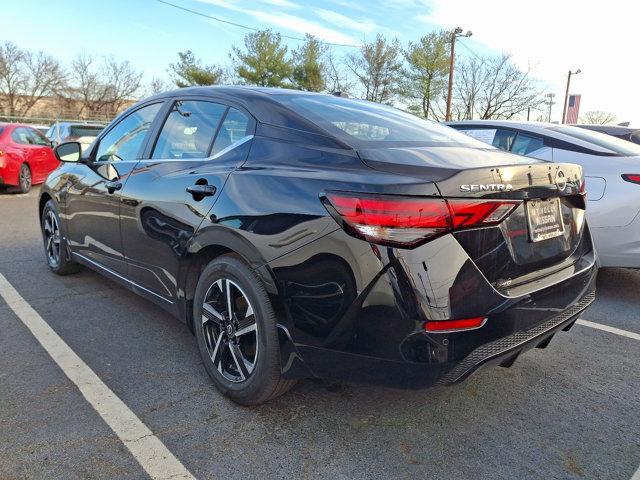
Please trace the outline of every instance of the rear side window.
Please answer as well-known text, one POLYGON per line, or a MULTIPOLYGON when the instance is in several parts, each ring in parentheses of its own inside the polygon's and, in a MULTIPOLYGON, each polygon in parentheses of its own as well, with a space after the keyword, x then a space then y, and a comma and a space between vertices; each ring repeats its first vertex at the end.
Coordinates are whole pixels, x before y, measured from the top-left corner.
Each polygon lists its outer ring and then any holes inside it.
POLYGON ((206 158, 223 115, 227 107, 223 105, 206 101, 176 101, 164 124, 157 141, 152 155, 152 159, 173 159, 206 158))
POLYGON ((544 147, 544 142, 543 138, 534 135, 530 135, 522 133, 518 133, 511 150, 514 153, 522 155, 528 155, 544 147))
POLYGON ((218 132, 212 151, 214 155, 245 137, 250 133, 248 131, 250 123, 249 118, 241 112, 233 108, 230 108, 218 132))
POLYGON ((11 134, 13 141, 19 144, 27 145, 31 145, 35 144, 35 140, 30 134, 29 129, 22 127, 16 127, 11 134))
POLYGON ((42 133, 35 129, 31 128, 30 127, 29 132, 32 138, 33 138, 34 144, 41 146, 50 146, 50 143, 42 133))
POLYGON ((141 108, 133 112, 120 121, 100 139, 96 155, 97 161, 128 161, 137 159, 149 129, 162 104, 156 103, 141 108))

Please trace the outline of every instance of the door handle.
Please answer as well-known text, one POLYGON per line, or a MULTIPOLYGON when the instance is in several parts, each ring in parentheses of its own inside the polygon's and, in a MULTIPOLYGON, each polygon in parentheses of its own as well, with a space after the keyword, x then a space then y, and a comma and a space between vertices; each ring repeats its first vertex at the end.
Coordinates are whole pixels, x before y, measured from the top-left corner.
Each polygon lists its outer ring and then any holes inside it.
POLYGON ((120 190, 123 186, 121 182, 117 181, 106 181, 104 185, 110 194, 114 193, 116 190, 120 190))
POLYGON ((213 185, 203 184, 196 184, 186 188, 186 191, 193 195, 194 199, 199 200, 206 196, 213 196, 216 192, 217 188, 213 185))

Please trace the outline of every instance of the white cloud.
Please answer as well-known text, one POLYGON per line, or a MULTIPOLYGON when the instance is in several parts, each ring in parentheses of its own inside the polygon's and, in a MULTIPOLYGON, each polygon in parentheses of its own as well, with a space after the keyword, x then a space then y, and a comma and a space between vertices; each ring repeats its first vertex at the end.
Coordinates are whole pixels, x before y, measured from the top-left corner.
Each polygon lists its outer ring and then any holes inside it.
POLYGON ((149 25, 139 23, 135 23, 134 25, 139 28, 150 31, 163 36, 171 36, 168 32, 148 26, 149 25))
POLYGON ((602 110, 615 113, 619 121, 630 120, 640 126, 640 97, 637 90, 637 80, 640 76, 640 67, 636 61, 635 47, 638 43, 637 15, 631 13, 630 4, 622 0, 608 0, 605 4, 586 1, 570 1, 542 0, 515 8, 512 1, 496 0, 464 0, 453 2, 449 0, 433 0, 431 12, 420 16, 421 20, 449 29, 457 26, 474 31, 472 40, 486 45, 494 50, 511 52, 515 61, 523 68, 534 65, 533 75, 547 82, 559 101, 554 108, 554 118, 560 117, 567 72, 580 68, 582 73, 572 79, 572 93, 582 93, 581 111, 602 110))
POLYGON ((336 26, 365 33, 370 33, 379 28, 373 21, 366 19, 357 20, 333 11, 324 9, 316 9, 315 12, 321 19, 336 26))
POLYGON ((288 0, 257 0, 260 1, 260 2, 280 7, 289 8, 297 8, 300 6, 288 0))
POLYGON ((354 38, 341 32, 323 27, 316 23, 296 16, 280 13, 271 13, 256 11, 246 11, 251 15, 262 21, 302 34, 308 33, 328 42, 353 45, 358 43, 354 38))
MULTIPOLYGON (((324 27, 312 21, 296 16, 279 12, 275 12, 271 13, 263 11, 249 9, 241 7, 234 3, 223 0, 197 0, 203 3, 209 4, 251 16, 260 21, 271 25, 280 27, 303 35, 309 33, 327 42, 351 45, 357 45, 359 42, 352 37, 342 32, 324 27)), ((256 28, 268 28, 263 25, 256 25, 256 28)), ((268 0, 271 1, 287 1, 285 0, 268 0)))

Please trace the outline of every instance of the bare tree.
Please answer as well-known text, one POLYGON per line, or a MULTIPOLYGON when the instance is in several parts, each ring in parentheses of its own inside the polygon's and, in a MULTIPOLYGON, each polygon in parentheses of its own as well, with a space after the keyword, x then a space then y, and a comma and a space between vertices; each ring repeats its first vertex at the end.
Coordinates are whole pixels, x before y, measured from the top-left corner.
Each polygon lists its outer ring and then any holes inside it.
POLYGON ((536 110, 542 107, 544 100, 538 89, 537 81, 530 75, 530 70, 524 71, 518 68, 511 60, 510 55, 504 54, 496 57, 473 58, 461 61, 457 66, 456 75, 456 82, 454 86, 454 105, 453 112, 454 118, 463 119, 479 118, 484 119, 509 119, 522 114, 529 109, 536 110))
POLYGON ((612 124, 616 121, 616 117, 613 113, 602 111, 588 111, 583 114, 580 119, 580 123, 589 124, 602 124, 600 125, 608 124, 612 124))
POLYGON ((118 111, 129 101, 136 98, 141 87, 142 73, 134 69, 127 60, 119 62, 113 56, 105 57, 104 62, 106 99, 107 104, 113 115, 118 111))
POLYGON ((155 76, 150 82, 147 89, 149 95, 156 95, 163 92, 171 89, 171 86, 169 85, 163 80, 155 76))
POLYGON ((402 67, 401 55, 402 51, 399 41, 395 39, 389 43, 380 33, 374 42, 363 44, 359 53, 347 55, 347 65, 364 89, 363 98, 367 100, 383 103, 390 103, 398 92, 399 82, 399 77, 402 67))
POLYGON ((96 118, 100 116, 111 116, 118 112, 129 100, 136 98, 141 86, 142 73, 135 70, 128 61, 119 62, 112 57, 104 57, 101 61, 94 56, 83 53, 79 53, 72 62, 69 81, 63 95, 69 98, 76 100, 81 104, 80 115, 96 118))
POLYGON ((31 52, 23 50, 11 42, 5 42, 0 48, 0 92, 3 96, 5 111, 12 116, 25 116, 43 97, 52 95, 61 89, 65 80, 65 73, 59 61, 41 51, 31 52))
POLYGON ((344 63, 336 59, 332 51, 330 49, 326 51, 325 60, 326 87, 328 92, 336 92, 351 93, 354 88, 354 83, 349 80, 348 76, 344 70, 344 63))

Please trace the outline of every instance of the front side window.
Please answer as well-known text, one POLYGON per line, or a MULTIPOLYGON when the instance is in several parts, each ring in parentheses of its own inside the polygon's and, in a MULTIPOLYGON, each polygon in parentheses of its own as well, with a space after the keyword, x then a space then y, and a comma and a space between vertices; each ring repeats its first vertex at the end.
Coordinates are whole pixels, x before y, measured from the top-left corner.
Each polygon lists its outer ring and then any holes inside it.
POLYGON ((231 145, 237 142, 249 134, 249 128, 250 122, 247 116, 235 108, 229 108, 228 112, 220 128, 214 143, 212 154, 216 154, 231 145))
POLYGON ((100 140, 96 154, 96 161, 128 161, 137 159, 148 131, 156 115, 161 107, 162 103, 155 103, 141 108, 128 115, 117 124, 100 140))
POLYGON ((175 159, 206 158, 223 115, 227 107, 223 105, 206 101, 188 101, 176 101, 160 133, 152 155, 152 159, 175 159))

